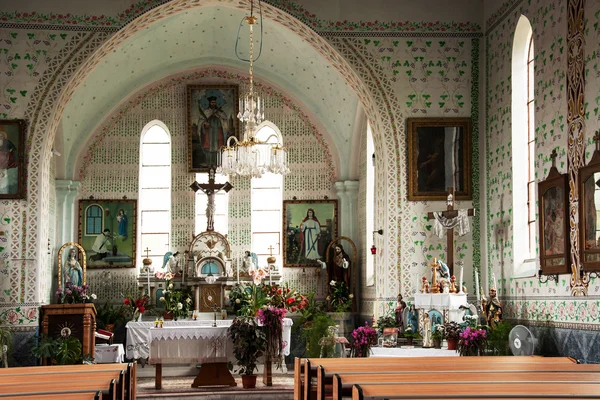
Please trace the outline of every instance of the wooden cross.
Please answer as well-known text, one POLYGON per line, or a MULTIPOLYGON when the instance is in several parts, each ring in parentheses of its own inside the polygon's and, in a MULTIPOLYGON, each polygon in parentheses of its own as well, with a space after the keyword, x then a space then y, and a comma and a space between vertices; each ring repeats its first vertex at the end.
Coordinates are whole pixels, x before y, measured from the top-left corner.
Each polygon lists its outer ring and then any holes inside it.
MULTIPOLYGON (((552 167, 556 168, 556 159, 558 155, 555 148, 554 150, 553 148, 551 155, 550 155, 552 167)), ((595 134, 598 135, 598 133, 595 134)), ((600 139, 600 136, 598 136, 599 137, 600 139)))
POLYGON ((207 221, 207 231, 214 231, 214 224, 215 204, 214 202, 216 193, 222 190, 226 192, 230 191, 234 187, 228 182, 223 184, 219 184, 215 183, 215 170, 212 168, 210 168, 209 173, 209 183, 203 183, 201 184, 195 181, 189 187, 196 192, 200 190, 207 195, 208 199, 206 211, 207 221))
POLYGON ((273 256, 273 250, 275 249, 271 244, 268 249, 270 250, 270 256, 273 256))
POLYGON ((149 256, 149 252, 151 252, 148 247, 144 250, 146 253, 146 258, 150 257, 149 256))
MULTIPOLYGON (((453 271, 454 257, 454 232, 453 228, 449 228, 451 229, 447 229, 447 259, 446 263, 450 271, 450 276, 454 275, 453 271)), ((448 190, 447 206, 447 210, 442 212, 442 216, 446 218, 454 218, 458 216, 458 210, 454 209, 455 190, 451 186, 448 190)), ((467 210, 467 216, 475 216, 475 210, 471 208, 467 210)), ((428 216, 428 220, 435 219, 434 213, 429 211, 428 216)))

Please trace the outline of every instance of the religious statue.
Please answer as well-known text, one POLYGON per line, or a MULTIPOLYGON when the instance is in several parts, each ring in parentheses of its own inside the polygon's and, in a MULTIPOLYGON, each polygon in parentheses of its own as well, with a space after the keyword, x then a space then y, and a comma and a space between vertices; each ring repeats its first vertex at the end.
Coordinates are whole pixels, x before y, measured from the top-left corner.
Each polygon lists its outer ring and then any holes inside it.
POLYGON ((418 331, 418 313, 416 309, 414 304, 411 304, 410 309, 409 307, 407 326, 410 325, 413 333, 419 332, 418 331))
POLYGON ((485 316, 486 323, 492 330, 502 322, 502 306, 496 295, 496 288, 492 286, 489 290, 489 300, 482 294, 482 308, 484 317, 485 316))
POLYGON ((423 348, 426 348, 433 347, 432 330, 432 324, 429 315, 430 314, 426 312, 424 315, 423 322, 423 348))
POLYGON ((328 267, 328 281, 334 280, 337 282, 344 282, 348 288, 351 288, 350 284, 351 270, 350 268, 351 264, 350 257, 344 250, 341 244, 337 243, 332 246, 332 255, 331 260, 328 267))
POLYGON ((180 258, 180 254, 178 251, 174 253, 170 252, 165 253, 163 260, 163 264, 162 269, 173 274, 174 275, 180 273, 182 268, 179 265, 181 261, 180 258))
POLYGON ((395 309, 395 318, 397 326, 403 331, 404 330, 403 321, 403 314, 406 307, 406 303, 403 300, 403 296, 399 293, 397 298, 398 304, 396 308, 395 309))
POLYGON ((63 286, 66 287, 66 284, 70 282, 74 286, 83 286, 83 271, 77 259, 77 248, 74 247, 69 250, 68 257, 64 264, 64 270, 63 272, 64 282, 63 286))

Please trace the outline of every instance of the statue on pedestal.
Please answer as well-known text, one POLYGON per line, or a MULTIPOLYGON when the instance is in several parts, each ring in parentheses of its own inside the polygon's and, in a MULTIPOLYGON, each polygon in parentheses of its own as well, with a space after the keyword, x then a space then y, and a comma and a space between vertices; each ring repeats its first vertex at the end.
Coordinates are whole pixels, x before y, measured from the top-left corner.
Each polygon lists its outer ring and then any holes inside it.
POLYGON ((492 330, 502 322, 502 306, 496 295, 497 292, 495 287, 491 287, 489 290, 489 300, 482 294, 482 303, 481 305, 487 324, 492 330))
POLYGON ((396 308, 395 309, 395 317, 397 326, 399 327, 402 332, 404 330, 403 315, 403 314, 406 307, 406 303, 403 301, 403 297, 399 292, 398 297, 398 304, 396 308))

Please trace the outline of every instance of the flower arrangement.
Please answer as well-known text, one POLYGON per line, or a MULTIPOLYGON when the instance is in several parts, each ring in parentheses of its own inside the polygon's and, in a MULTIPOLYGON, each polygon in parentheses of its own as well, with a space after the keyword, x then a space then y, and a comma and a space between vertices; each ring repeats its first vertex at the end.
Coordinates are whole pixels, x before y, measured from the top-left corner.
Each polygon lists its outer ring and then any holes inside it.
POLYGON ((345 312, 350 311, 352 306, 352 302, 354 297, 352 293, 349 293, 349 289, 344 282, 332 280, 329 284, 330 286, 330 295, 326 299, 331 310, 337 312, 345 312))
POLYGON ((182 317, 187 317, 189 313, 193 308, 193 300, 191 292, 189 288, 183 289, 175 289, 172 281, 173 275, 169 272, 166 273, 159 271, 155 273, 156 279, 164 279, 166 288, 163 292, 163 296, 159 300, 164 303, 166 312, 172 312, 175 320, 182 317))
MULTIPOLYGON (((228 329, 228 336, 231 338, 234 345, 233 350, 239 368, 234 372, 244 375, 251 375, 256 370, 259 357, 261 357, 267 345, 267 339, 264 331, 260 329, 253 317, 236 317, 228 329)), ((231 365, 228 367, 233 371, 233 366, 231 365)))
POLYGON ((419 338, 420 336, 419 332, 417 331, 413 331, 413 329, 411 325, 408 325, 404 332, 404 337, 409 338, 419 338))
POLYGON ((452 321, 444 323, 444 338, 447 339, 459 339, 460 335, 461 332, 463 328, 456 322, 452 321))
POLYGON ((360 327, 356 329, 352 332, 351 349, 351 357, 368 357, 371 351, 371 347, 377 343, 377 334, 376 330, 369 326, 368 322, 365 322, 365 325, 360 327))
POLYGON ((387 315, 381 316, 377 321, 377 330, 379 335, 383 335, 383 332, 384 328, 396 328, 398 327, 398 323, 395 318, 395 316, 391 315, 387 315))
POLYGON ((133 296, 125 296, 123 303, 133 316, 133 320, 137 320, 139 316, 144 314, 148 306, 150 299, 148 295, 144 294, 144 295, 138 298, 133 298, 133 296))
POLYGON ((482 329, 474 329, 468 326, 459 334, 458 351, 461 356, 469 356, 482 355, 484 351, 486 345, 487 339, 487 334, 486 330, 482 329))
POLYGON ((437 324, 433 326, 432 333, 431 335, 432 339, 441 340, 444 336, 444 325, 438 324, 437 324))
POLYGON ((266 348, 266 357, 272 360, 277 360, 279 368, 281 361, 281 352, 284 346, 283 339, 283 322, 286 312, 285 308, 271 307, 266 308, 261 308, 258 312, 258 320, 263 327, 266 334, 267 341, 266 348))
POLYGON ((287 283, 282 287, 275 285, 263 284, 262 289, 267 298, 268 304, 272 307, 282 308, 294 312, 299 311, 307 306, 308 300, 306 297, 300 294, 295 290, 291 289, 287 283))
POLYGON ((89 288, 89 285, 78 286, 74 285, 70 282, 67 282, 64 288, 60 288, 56 291, 56 295, 59 303, 68 304, 75 304, 84 303, 88 300, 93 299, 97 299, 97 296, 94 294, 88 295, 87 292, 89 288))
POLYGON ((254 284, 256 285, 260 285, 262 281, 267 275, 268 274, 266 270, 262 268, 249 268, 248 271, 249 276, 252 278, 254 284))

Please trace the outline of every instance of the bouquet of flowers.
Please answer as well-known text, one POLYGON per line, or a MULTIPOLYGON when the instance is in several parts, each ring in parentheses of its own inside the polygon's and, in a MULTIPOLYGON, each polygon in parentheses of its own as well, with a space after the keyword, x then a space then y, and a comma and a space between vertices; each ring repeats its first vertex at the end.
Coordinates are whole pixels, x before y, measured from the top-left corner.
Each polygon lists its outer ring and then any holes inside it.
POLYGON ((266 351, 266 357, 268 357, 272 360, 277 360, 279 368, 281 361, 281 353, 284 347, 283 338, 283 321, 286 312, 285 308, 271 307, 266 308, 261 308, 258 312, 258 321, 265 331, 267 340, 266 351))
POLYGON ((89 285, 78 286, 74 285, 70 282, 65 283, 65 288, 60 288, 56 291, 56 295, 59 303, 69 304, 73 304, 84 303, 91 298, 91 299, 95 299, 98 297, 94 294, 88 295, 87 292, 89 288, 89 285))
POLYGON ((336 312, 343 312, 350 311, 352 306, 352 302, 354 297, 353 294, 349 293, 349 289, 344 282, 332 280, 330 283, 330 294, 326 299, 329 304, 329 308, 336 312))
POLYGON ((131 312, 134 321, 138 319, 139 316, 143 314, 146 310, 150 299, 148 295, 144 294, 144 295, 138 298, 133 298, 133 296, 124 296, 123 304, 128 307, 131 312))
POLYGON ((262 288, 263 292, 268 298, 268 304, 273 307, 282 308, 294 312, 301 310, 307 306, 308 300, 307 298, 296 291, 290 288, 287 282, 283 288, 276 285, 272 285, 264 284, 262 288))
POLYGON ((377 338, 378 336, 376 330, 369 326, 368 322, 365 322, 365 326, 362 326, 356 329, 352 332, 351 349, 351 357, 368 357, 371 351, 371 347, 377 343, 377 338))
POLYGON ((484 351, 486 345, 487 339, 487 334, 486 330, 482 329, 473 329, 468 325, 459 335, 458 349, 460 356, 471 356, 482 355, 484 351))
POLYGON ((193 300, 191 291, 189 288, 181 289, 175 289, 172 281, 173 275, 169 272, 166 273, 159 271, 155 273, 156 278, 165 280, 166 289, 163 291, 163 295, 159 300, 164 303, 166 312, 171 312, 175 320, 181 317, 187 317, 189 313, 193 308, 193 300))

